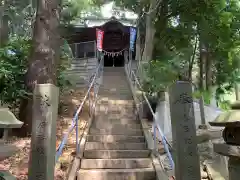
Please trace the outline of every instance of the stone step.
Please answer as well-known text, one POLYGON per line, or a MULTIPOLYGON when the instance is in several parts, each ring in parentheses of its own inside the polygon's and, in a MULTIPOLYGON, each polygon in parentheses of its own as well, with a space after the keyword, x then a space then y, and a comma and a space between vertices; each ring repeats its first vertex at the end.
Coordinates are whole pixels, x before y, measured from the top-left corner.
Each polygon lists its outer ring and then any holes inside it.
POLYGON ((76 69, 70 69, 66 71, 66 74, 77 74, 82 75, 87 73, 91 74, 92 72, 92 75, 95 71, 95 69, 88 70, 86 69, 82 70, 76 69))
POLYGON ((144 136, 134 136, 118 135, 88 135, 87 137, 87 141, 92 141, 97 142, 95 141, 102 142, 110 143, 115 142, 122 142, 122 143, 126 142, 130 143, 131 142, 137 142, 135 143, 145 142, 145 140, 144 136))
POLYGON ((138 169, 95 169, 87 170, 81 169, 78 171, 77 178, 79 180, 155 180, 156 178, 156 176, 154 168, 140 168, 138 169))
MULTIPOLYGON (((113 91, 113 92, 117 90, 125 92, 126 91, 128 91, 129 93, 130 90, 128 86, 128 84, 123 84, 125 83, 121 82, 116 81, 120 84, 112 86, 101 85, 100 87, 100 90, 111 91, 109 92, 113 91)), ((111 83, 115 83, 117 82, 113 82, 111 83)))
MULTIPOLYGON (((136 119, 136 116, 134 115, 136 111, 135 109, 123 109, 117 110, 112 108, 106 107, 97 107, 96 110, 96 112, 101 113, 107 113, 112 115, 109 117, 112 117, 113 115, 119 117, 120 114, 121 117, 125 116, 129 117, 131 114, 131 118, 136 119)), ((106 115, 107 117, 107 114, 106 115)))
POLYGON ((99 159, 104 159, 121 158, 148 158, 150 154, 150 150, 85 150, 84 153, 84 158, 99 159))
MULTIPOLYGON (((102 90, 106 90, 113 89, 111 90, 118 89, 125 91, 130 91, 130 89, 127 82, 123 81, 117 81, 118 83, 117 85, 116 82, 115 78, 114 81, 112 81, 108 80, 108 83, 110 84, 107 85, 103 83, 100 88, 102 90), (115 84, 111 84, 111 83, 115 83, 115 84)), ((104 81, 105 81, 104 77, 103 80, 104 81)))
POLYGON ((103 74, 103 76, 107 79, 114 80, 115 77, 116 80, 117 79, 124 80, 127 81, 122 77, 126 77, 126 74, 121 72, 110 72, 112 73, 108 72, 105 71, 103 74), (113 77, 114 77, 113 79, 112 77, 113 77))
POLYGON ((106 115, 105 119, 131 119, 135 120, 136 119, 135 110, 125 110, 123 109, 122 111, 118 110, 114 110, 110 108, 106 107, 100 107, 102 108, 98 108, 97 107, 96 112, 102 114, 102 116, 106 115))
POLYGON ((68 70, 82 71, 92 71, 96 69, 96 66, 71 66, 68 70))
POLYGON ((137 149, 142 150, 147 148, 147 147, 145 143, 125 143, 127 142, 121 143, 123 142, 119 143, 120 142, 116 143, 111 143, 95 142, 86 142, 85 146, 85 150, 139 150, 137 149))
POLYGON ((71 64, 78 64, 91 63, 98 63, 97 59, 93 58, 88 58, 90 59, 73 59, 71 62, 71 64))
POLYGON ((106 99, 99 99, 97 102, 98 105, 104 105, 115 106, 119 106, 125 108, 133 108, 134 106, 134 102, 133 100, 129 100, 125 101, 117 100, 113 101, 108 99, 104 100, 106 99))
POLYGON ((130 92, 123 92, 119 91, 113 92, 104 92, 100 90, 99 93, 101 96, 117 97, 121 98, 122 97, 132 97, 132 93, 130 92))
POLYGON ((130 101, 130 102, 127 101, 124 105, 123 101, 122 103, 117 101, 116 99, 116 101, 108 100, 98 100, 97 103, 98 105, 114 107, 129 108, 134 108, 134 106, 133 102, 130 101))
POLYGON ((103 83, 100 88, 102 89, 100 90, 112 90, 112 91, 116 89, 116 90, 119 89, 124 91, 124 90, 126 91, 127 90, 129 91, 130 89, 128 83, 126 82, 121 81, 114 79, 114 81, 108 80, 107 80, 103 78, 103 83), (109 85, 106 85, 106 83, 109 83, 109 85), (115 83, 118 82, 118 84, 115 83), (116 84, 113 84, 114 83, 116 84))
POLYGON ((107 97, 108 98, 112 100, 121 100, 119 99, 123 100, 127 100, 132 99, 132 95, 123 95, 125 96, 121 95, 123 96, 109 95, 99 94, 98 97, 105 98, 107 97))
POLYGON ((109 125, 120 124, 124 125, 127 124, 140 124, 140 121, 136 119, 125 118, 119 119, 120 118, 115 118, 101 117, 102 115, 100 114, 93 122, 92 124, 95 124, 97 126, 100 124, 107 124, 105 125, 111 124, 109 125))
POLYGON ((112 95, 110 96, 115 95, 119 96, 120 94, 120 96, 127 95, 132 95, 132 93, 128 91, 129 92, 124 92, 119 90, 112 92, 109 91, 111 90, 106 91, 108 90, 105 91, 99 90, 99 94, 104 95, 112 95))
POLYGON ((120 74, 125 75, 125 69, 124 68, 112 67, 104 67, 104 74, 108 75, 115 74, 120 74))
POLYGON ((138 124, 124 124, 116 123, 114 124, 102 122, 103 123, 92 123, 92 127, 91 125, 92 128, 97 128, 102 129, 106 127, 114 129, 119 129, 117 128, 125 129, 130 128, 137 129, 141 129, 142 127, 140 123, 138 124))
POLYGON ((92 134, 105 135, 109 134, 118 135, 126 135, 135 136, 139 136, 143 135, 143 131, 140 129, 120 129, 122 128, 116 129, 104 129, 90 128, 90 132, 88 133, 92 134))
POLYGON ((74 65, 79 66, 90 66, 88 65, 92 66, 90 65, 96 65, 97 67, 98 63, 99 62, 93 61, 71 61, 71 65, 72 65, 76 66, 74 65))
POLYGON ((73 61, 72 63, 71 61, 71 66, 76 66, 74 67, 79 66, 86 66, 84 67, 89 66, 96 66, 97 68, 98 64, 98 63, 93 61, 85 62, 86 61, 82 62, 73 61))
POLYGON ((132 114, 134 113, 126 114, 114 114, 108 113, 109 115, 108 114, 107 119, 116 120, 124 120, 125 119, 130 121, 133 120, 131 121, 136 121, 136 117, 137 119, 136 115, 132 114))
POLYGON ((99 94, 102 95, 116 96, 120 98, 121 96, 126 95, 132 95, 132 93, 130 92, 123 92, 118 90, 116 91, 110 92, 110 90, 106 91, 99 90, 99 94))
POLYGON ((119 97, 120 94, 120 96, 127 95, 132 95, 132 93, 128 91, 129 92, 124 92, 120 90, 112 91, 108 90, 107 92, 107 90, 105 91, 99 90, 99 94, 102 95, 109 95, 113 96, 114 95, 118 97, 119 97))
POLYGON ((126 159, 82 159, 81 162, 81 168, 84 169, 102 169, 100 168, 107 169, 123 169, 142 168, 151 168, 153 167, 151 159, 147 158, 143 158, 133 159, 128 158, 126 159))
POLYGON ((118 93, 103 93, 99 92, 98 96, 100 97, 98 98, 105 98, 103 99, 107 98, 112 101, 117 100, 121 100, 125 101, 133 99, 132 94, 123 94, 116 92, 118 93))
POLYGON ((97 63, 98 65, 98 61, 96 59, 92 58, 93 59, 72 59, 71 63, 97 63))
POLYGON ((141 124, 133 124, 127 125, 129 124, 125 125, 122 125, 118 123, 117 125, 115 124, 111 124, 104 126, 97 126, 97 124, 93 124, 90 129, 90 133, 92 128, 94 132, 99 131, 104 131, 104 130, 113 132, 116 131, 124 131, 128 130, 133 131, 131 130, 136 131, 142 131, 141 124), (96 129, 98 130, 95 130, 96 129))
POLYGON ((121 112, 128 113, 133 113, 135 110, 135 108, 126 108, 120 107, 122 106, 116 107, 117 106, 113 107, 108 105, 100 105, 95 108, 100 111, 105 111, 107 110, 112 112, 113 113, 123 113, 121 112))

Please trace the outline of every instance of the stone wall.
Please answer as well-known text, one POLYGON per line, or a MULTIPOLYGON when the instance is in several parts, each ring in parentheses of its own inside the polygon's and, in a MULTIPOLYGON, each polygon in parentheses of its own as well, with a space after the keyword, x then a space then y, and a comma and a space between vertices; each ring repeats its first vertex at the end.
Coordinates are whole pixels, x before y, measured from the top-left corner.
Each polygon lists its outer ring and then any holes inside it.
MULTIPOLYGON (((227 162, 227 161, 226 157, 216 154, 213 150, 213 144, 212 144, 215 140, 211 141, 200 144, 198 144, 198 150, 200 157, 200 163, 201 167, 205 167, 207 169, 208 175, 209 176, 213 179, 221 180, 225 180, 228 179, 227 162)), ((167 100, 165 101, 160 101, 156 109, 156 115, 158 123, 160 123, 160 127, 161 127, 163 132, 169 141, 171 142, 172 140, 171 122, 170 115, 170 106, 169 108, 168 98, 166 98, 167 100)), ((204 106, 206 123, 208 124, 208 122, 212 121, 221 113, 221 109, 211 106, 204 106)), ((194 102, 194 106, 195 122, 197 128, 201 123, 200 111, 199 104, 198 102, 194 102)), ((218 129, 220 128, 214 127, 209 127, 212 129, 218 129)), ((160 136, 157 132, 157 136, 160 140, 160 136)), ((216 139, 217 142, 219 140, 217 139, 216 139)), ((167 164, 170 162, 166 162, 167 164)))
MULTIPOLYGON (((167 97, 166 99, 168 100, 164 101, 160 101, 156 109, 156 114, 157 120, 161 127, 163 132, 167 137, 171 139, 172 134, 171 129, 171 125, 170 112, 169 101, 167 97)), ((205 105, 204 107, 206 123, 208 124, 208 122, 213 121, 222 111, 218 108, 211 106, 207 106, 205 105)), ((194 102, 194 106, 195 122, 197 128, 201 123, 200 109, 199 104, 198 102, 194 102)))

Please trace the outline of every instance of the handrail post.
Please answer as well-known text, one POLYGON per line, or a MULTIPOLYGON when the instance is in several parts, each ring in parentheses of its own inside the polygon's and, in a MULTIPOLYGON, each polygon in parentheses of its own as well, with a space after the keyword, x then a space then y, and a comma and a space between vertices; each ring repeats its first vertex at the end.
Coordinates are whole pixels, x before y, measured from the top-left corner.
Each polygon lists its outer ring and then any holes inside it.
POLYGON ((96 41, 94 41, 94 46, 95 54, 95 58, 98 58, 97 54, 97 50, 96 41))
POLYGON ((93 100, 92 105, 93 103, 92 108, 92 114, 94 114, 95 104, 96 97, 95 96, 96 87, 96 83, 98 75, 98 72, 97 74, 94 85, 93 86, 93 100))
POLYGON ((201 119, 201 123, 202 125, 206 125, 205 112, 204 104, 204 100, 203 96, 201 96, 199 101, 200 115, 201 119))
POLYGON ((157 147, 157 143, 156 130, 156 122, 154 122, 153 125, 154 141, 154 152, 157 152, 158 151, 157 147))
POLYGON ((89 109, 89 116, 91 116, 91 98, 90 100, 91 96, 91 89, 88 95, 88 99, 89 109))
POLYGON ((78 121, 79 119, 77 115, 76 122, 76 130, 75 128, 76 132, 76 154, 80 153, 79 152, 78 139, 78 133, 79 135, 78 130, 78 126, 79 122, 78 121))
POLYGON ((75 58, 79 57, 78 56, 78 51, 77 53, 78 50, 76 42, 74 45, 75 49, 75 58))

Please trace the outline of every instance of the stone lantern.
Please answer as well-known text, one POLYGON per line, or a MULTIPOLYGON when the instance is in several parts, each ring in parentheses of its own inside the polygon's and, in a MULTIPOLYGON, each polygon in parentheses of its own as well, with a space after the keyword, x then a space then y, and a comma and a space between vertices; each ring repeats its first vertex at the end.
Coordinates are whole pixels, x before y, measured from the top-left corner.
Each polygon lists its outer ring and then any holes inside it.
POLYGON ((0 128, 3 129, 4 129, 4 140, 6 140, 8 135, 8 130, 10 129, 17 128, 21 128, 23 124, 23 122, 19 121, 11 111, 7 108, 0 108, 0 128))
POLYGON ((222 135, 224 141, 222 142, 214 143, 213 146, 215 152, 221 155, 229 157, 228 163, 229 179, 230 180, 239 180, 240 176, 240 101, 238 101, 231 105, 232 109, 219 115, 213 122, 209 122, 210 126, 224 127, 224 129, 222 135))
MULTIPOLYGON (((0 128, 3 129, 4 129, 4 133, 3 140, 0 139, 0 161, 4 160, 13 155, 17 152, 18 148, 15 146, 4 142, 7 140, 8 134, 8 130, 14 128, 21 128, 23 124, 23 122, 19 121, 14 115, 8 108, 0 108, 0 128)), ((13 176, 7 171, 1 171, 0 169, 0 180, 15 180, 17 179, 13 176)))

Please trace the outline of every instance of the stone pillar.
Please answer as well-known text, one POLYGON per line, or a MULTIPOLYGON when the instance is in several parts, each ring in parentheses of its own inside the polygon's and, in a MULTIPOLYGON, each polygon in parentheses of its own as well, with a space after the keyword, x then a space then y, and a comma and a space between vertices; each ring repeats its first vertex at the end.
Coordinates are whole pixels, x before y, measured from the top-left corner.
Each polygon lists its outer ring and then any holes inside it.
POLYGON ((200 169, 200 163, 199 156, 197 150, 196 131, 194 111, 192 93, 192 87, 189 82, 179 81, 171 86, 169 90, 170 109, 172 129, 172 133, 174 154, 175 170, 175 174, 176 180, 201 180, 200 169))
POLYGON ((206 125, 205 112, 205 107, 204 100, 203 96, 201 96, 199 102, 200 115, 201 119, 201 123, 202 125, 206 125))
POLYGON ((212 91, 211 96, 210 105, 214 107, 218 107, 217 106, 216 93, 217 87, 212 87, 212 91))
POLYGON ((58 111, 59 89, 55 86, 51 84, 37 84, 34 91, 33 100, 33 117, 32 130, 31 147, 31 151, 29 165, 29 175, 28 180, 53 180, 54 178, 55 157, 56 147, 56 122, 58 111))
POLYGON ((240 114, 240 102, 237 102, 232 105, 232 110, 223 113, 218 116, 215 121, 211 122, 209 122, 211 126, 224 127, 225 127, 222 134, 223 138, 225 142, 223 144, 222 142, 216 143, 213 144, 213 148, 215 152, 221 155, 229 157, 228 163, 229 179, 230 180, 239 180, 240 174, 240 140, 239 142, 240 134, 240 126, 239 122, 240 114))
POLYGON ((235 89, 236 99, 238 102, 240 99, 239 85, 237 82, 235 85, 235 89))

